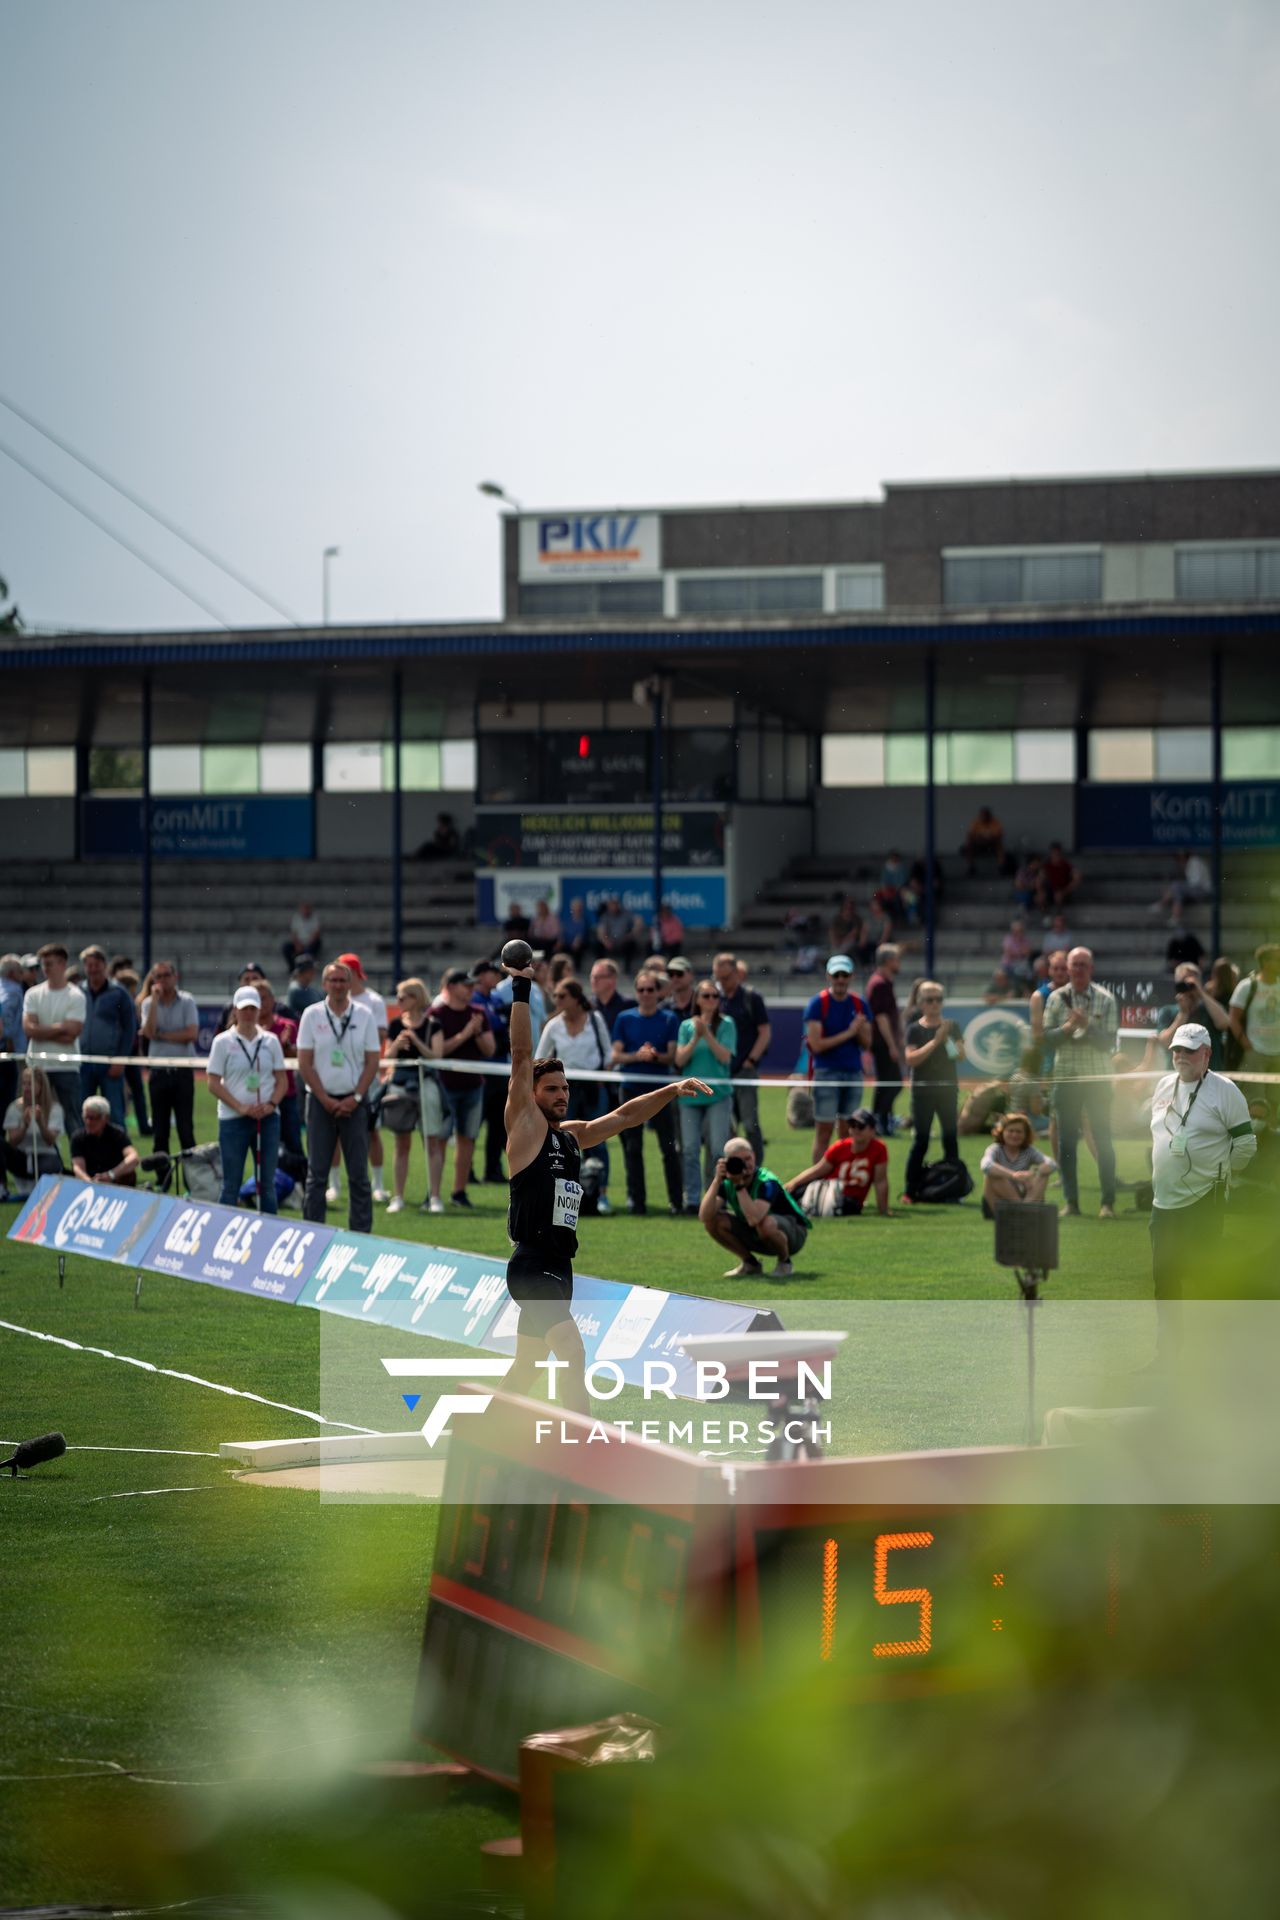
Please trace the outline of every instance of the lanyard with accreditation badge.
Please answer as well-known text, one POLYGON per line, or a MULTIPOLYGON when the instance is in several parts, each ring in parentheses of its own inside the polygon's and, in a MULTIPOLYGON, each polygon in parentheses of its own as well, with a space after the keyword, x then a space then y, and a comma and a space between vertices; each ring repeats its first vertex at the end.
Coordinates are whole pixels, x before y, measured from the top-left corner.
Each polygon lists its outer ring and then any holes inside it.
POLYGON ((331 1065, 337 1068, 347 1063, 342 1044, 352 1020, 354 1008, 349 1009, 340 1027, 335 1026, 330 1010, 326 1003, 325 1008, 325 1016, 336 1042, 331 1050, 331 1065))
POLYGON ((1185 1111, 1179 1111, 1176 1102, 1176 1087, 1170 1098, 1169 1107, 1165 1109, 1164 1126, 1169 1138, 1169 1150, 1180 1157, 1187 1157, 1189 1150, 1185 1130, 1199 1093, 1204 1084, 1205 1075, 1196 1084, 1191 1094, 1185 1111), (1171 1108, 1179 1123, 1177 1132, 1169 1126, 1169 1108, 1171 1108))
POLYGON ((236 1042, 248 1063, 249 1069, 246 1079, 246 1085, 249 1091, 257 1091, 261 1083, 261 1076, 257 1070, 257 1064, 262 1045, 262 1037, 260 1036, 251 1056, 241 1037, 237 1033, 236 1042))

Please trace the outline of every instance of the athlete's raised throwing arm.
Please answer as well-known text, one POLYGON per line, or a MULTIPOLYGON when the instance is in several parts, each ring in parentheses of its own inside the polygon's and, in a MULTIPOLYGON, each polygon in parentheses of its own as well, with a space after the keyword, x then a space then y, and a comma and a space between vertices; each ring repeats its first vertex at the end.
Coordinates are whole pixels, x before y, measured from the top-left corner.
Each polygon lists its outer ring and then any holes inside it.
POLYGON ((513 997, 509 1021, 510 1077, 504 1117, 508 1139, 507 1154, 509 1171, 513 1174, 523 1170, 540 1151, 547 1129, 548 1117, 534 1099, 532 1024, 529 1003, 529 990, 534 978, 534 969, 531 965, 523 969, 505 968, 513 982, 513 997))

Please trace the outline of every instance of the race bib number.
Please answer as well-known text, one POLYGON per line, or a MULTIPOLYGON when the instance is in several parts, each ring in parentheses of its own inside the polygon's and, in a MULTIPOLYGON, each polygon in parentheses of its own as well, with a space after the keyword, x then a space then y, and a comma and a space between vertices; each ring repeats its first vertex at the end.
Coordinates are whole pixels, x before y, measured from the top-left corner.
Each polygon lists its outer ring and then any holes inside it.
POLYGON ((552 1216, 552 1225, 576 1232, 583 1193, 583 1187, 576 1181, 556 1178, 554 1188, 554 1198, 552 1216))

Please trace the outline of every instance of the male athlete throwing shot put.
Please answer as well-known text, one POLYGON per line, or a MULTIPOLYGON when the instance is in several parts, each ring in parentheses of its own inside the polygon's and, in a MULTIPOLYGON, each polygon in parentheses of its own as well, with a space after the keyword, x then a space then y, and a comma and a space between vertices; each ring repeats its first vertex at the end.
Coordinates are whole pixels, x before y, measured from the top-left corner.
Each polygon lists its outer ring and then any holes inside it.
POLYGON ((656 1087, 594 1120, 566 1122, 570 1090, 563 1065, 554 1058, 534 1063, 529 1000, 534 968, 514 965, 506 958, 513 941, 503 953, 504 965, 514 984, 509 1028, 511 1073, 505 1111, 510 1189, 508 1231, 513 1247, 506 1278, 511 1297, 521 1305, 514 1361, 503 1383, 505 1391, 528 1396, 537 1382, 536 1364, 550 1353, 568 1364, 556 1395, 573 1411, 588 1413, 584 1347, 570 1310, 573 1287, 572 1261, 577 1249, 576 1227, 583 1189, 580 1181, 582 1151, 647 1121, 677 1096, 709 1093, 703 1082, 692 1078, 656 1087))

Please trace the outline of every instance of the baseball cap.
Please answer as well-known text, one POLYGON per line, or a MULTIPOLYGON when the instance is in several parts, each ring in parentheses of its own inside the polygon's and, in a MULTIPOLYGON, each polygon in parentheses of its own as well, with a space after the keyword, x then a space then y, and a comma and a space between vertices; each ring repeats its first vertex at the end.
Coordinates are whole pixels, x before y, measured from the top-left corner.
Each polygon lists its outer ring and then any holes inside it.
POLYGON ((691 963, 683 957, 675 957, 667 963, 667 972, 669 976, 677 974, 691 974, 694 970, 691 963))
POLYGON ((308 954, 303 954, 298 957, 291 971, 296 975, 304 972, 315 970, 316 964, 314 957, 308 954))
POLYGON ((452 967, 445 972, 443 985, 447 987, 457 984, 472 984, 472 976, 464 967, 452 967))
POLYGON ((1180 1026, 1175 1032, 1170 1043, 1171 1050, 1181 1049, 1196 1050, 1211 1046, 1211 1038, 1207 1030, 1202 1024, 1192 1023, 1180 1026))
POLYGON ((38 956, 34 953, 29 953, 20 957, 20 966, 25 970, 29 970, 38 967, 39 961, 38 956))
POLYGON ((854 971, 854 964, 849 956, 842 954, 837 954, 830 957, 826 965, 826 974, 831 975, 842 973, 852 975, 854 971))
POLYGON ((259 962, 253 961, 249 961, 242 966, 239 977, 242 978, 247 973, 256 973, 265 977, 265 971, 259 962))
POLYGON ((361 979, 365 979, 366 977, 360 958, 357 954, 349 952, 338 955, 338 963, 345 966, 355 975, 361 979))
POLYGON ((233 1004, 236 1009, 251 1006, 261 1009, 261 1001, 257 989, 251 986, 245 986, 238 989, 234 995, 233 1004))
POLYGON ((498 961, 492 957, 484 957, 474 962, 470 972, 472 979, 484 972, 502 973, 503 969, 498 961))

